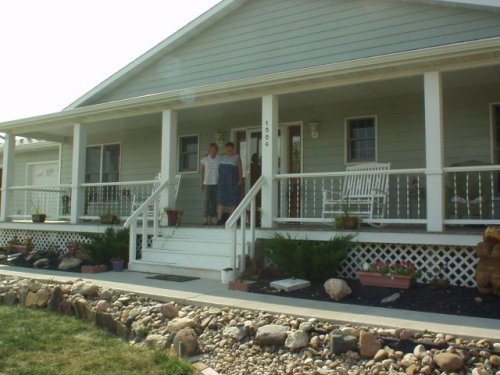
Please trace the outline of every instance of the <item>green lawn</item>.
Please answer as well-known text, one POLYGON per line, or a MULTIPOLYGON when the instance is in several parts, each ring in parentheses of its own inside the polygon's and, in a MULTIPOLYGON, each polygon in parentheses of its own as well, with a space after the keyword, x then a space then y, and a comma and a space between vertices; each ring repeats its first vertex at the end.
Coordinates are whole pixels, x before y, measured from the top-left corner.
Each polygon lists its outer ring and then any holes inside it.
POLYGON ((44 311, 2 306, 0 306, 0 374, 41 374, 45 375, 54 374, 157 374, 176 375, 193 374, 191 366, 174 357, 170 357, 165 353, 152 351, 129 345, 121 340, 74 318, 62 316, 44 311))

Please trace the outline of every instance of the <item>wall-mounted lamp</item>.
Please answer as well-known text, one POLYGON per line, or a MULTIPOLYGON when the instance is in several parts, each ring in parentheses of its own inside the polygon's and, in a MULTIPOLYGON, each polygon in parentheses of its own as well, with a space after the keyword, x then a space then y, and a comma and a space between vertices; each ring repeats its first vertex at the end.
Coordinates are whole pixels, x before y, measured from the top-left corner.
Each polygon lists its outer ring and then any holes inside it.
POLYGON ((315 122, 312 122, 308 125, 310 126, 311 136, 312 139, 316 139, 319 138, 319 123, 315 122))
POLYGON ((214 134, 215 143, 216 143, 219 149, 222 149, 224 145, 224 141, 222 132, 219 130, 217 130, 214 134))

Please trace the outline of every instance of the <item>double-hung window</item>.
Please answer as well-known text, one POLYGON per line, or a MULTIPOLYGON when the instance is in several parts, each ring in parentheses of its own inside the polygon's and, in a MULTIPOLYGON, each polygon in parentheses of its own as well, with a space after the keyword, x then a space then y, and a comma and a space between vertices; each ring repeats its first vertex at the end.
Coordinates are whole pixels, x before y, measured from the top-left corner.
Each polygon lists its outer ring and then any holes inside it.
POLYGON ((194 172, 198 171, 199 159, 199 139, 198 135, 187 135, 179 137, 179 172, 194 172))
MULTIPOLYGON (((107 144, 103 145, 95 145, 86 147, 86 160, 85 183, 101 183, 118 182, 120 178, 120 159, 121 149, 120 144, 107 144)), ((100 187, 90 187, 87 199, 90 201, 108 201, 116 199, 118 186, 102 186, 100 187)))
POLYGON ((350 118, 346 120, 346 145, 347 155, 346 160, 348 163, 369 162, 376 161, 376 122, 375 117, 350 118))

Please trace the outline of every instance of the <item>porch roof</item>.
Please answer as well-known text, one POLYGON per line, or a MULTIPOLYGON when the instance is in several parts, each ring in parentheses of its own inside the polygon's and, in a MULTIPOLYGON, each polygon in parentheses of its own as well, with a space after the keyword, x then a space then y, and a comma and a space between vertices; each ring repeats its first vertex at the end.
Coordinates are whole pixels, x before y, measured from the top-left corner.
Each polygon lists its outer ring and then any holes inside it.
POLYGON ((267 93, 284 94, 329 87, 342 86, 351 84, 418 75, 430 70, 450 71, 474 67, 497 65, 500 61, 500 37, 483 40, 459 43, 407 52, 398 53, 315 67, 302 69, 192 88, 188 90, 176 90, 65 110, 54 113, 0 123, 0 131, 42 139, 55 140, 45 136, 53 129, 71 126, 77 123, 95 122, 115 118, 120 118, 160 112, 166 109, 177 109, 198 107, 206 105, 257 98, 267 93))

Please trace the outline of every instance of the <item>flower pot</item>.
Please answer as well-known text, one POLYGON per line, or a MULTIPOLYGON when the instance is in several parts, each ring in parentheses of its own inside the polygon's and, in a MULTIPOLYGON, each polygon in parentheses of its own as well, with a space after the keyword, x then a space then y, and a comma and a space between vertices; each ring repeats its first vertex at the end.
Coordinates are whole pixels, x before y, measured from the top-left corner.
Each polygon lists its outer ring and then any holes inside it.
POLYGON ((354 230, 358 228, 359 222, 359 221, 358 217, 352 216, 342 216, 338 219, 340 219, 340 225, 342 229, 354 230))
POLYGON ((124 265, 124 260, 113 260, 115 261, 111 261, 112 265, 113 271, 118 272, 119 272, 123 271, 124 265))
POLYGON ((232 281, 234 281, 236 278, 236 272, 233 270, 221 270, 221 278, 222 284, 227 284, 232 281))
POLYGON ((234 281, 230 281, 228 286, 229 290, 239 291, 244 292, 248 292, 250 285, 254 283, 253 281, 237 280, 232 280, 234 281))
POLYGON ((179 211, 177 210, 167 210, 168 224, 168 226, 178 226, 180 223, 179 211))
POLYGON ((45 214, 33 214, 31 215, 32 219, 32 222, 35 223, 44 223, 46 219, 47 215, 45 214))
POLYGON ((363 286, 375 286, 391 288, 404 289, 408 289, 414 284, 415 278, 411 276, 401 275, 383 275, 378 273, 370 272, 365 272, 359 271, 357 275, 360 281, 363 286))
POLYGON ((33 250, 33 248, 32 246, 20 245, 8 244, 6 248, 9 254, 10 253, 16 253, 27 254, 33 250))
POLYGON ((81 273, 98 273, 107 272, 108 270, 106 265, 85 265, 81 267, 81 273))

